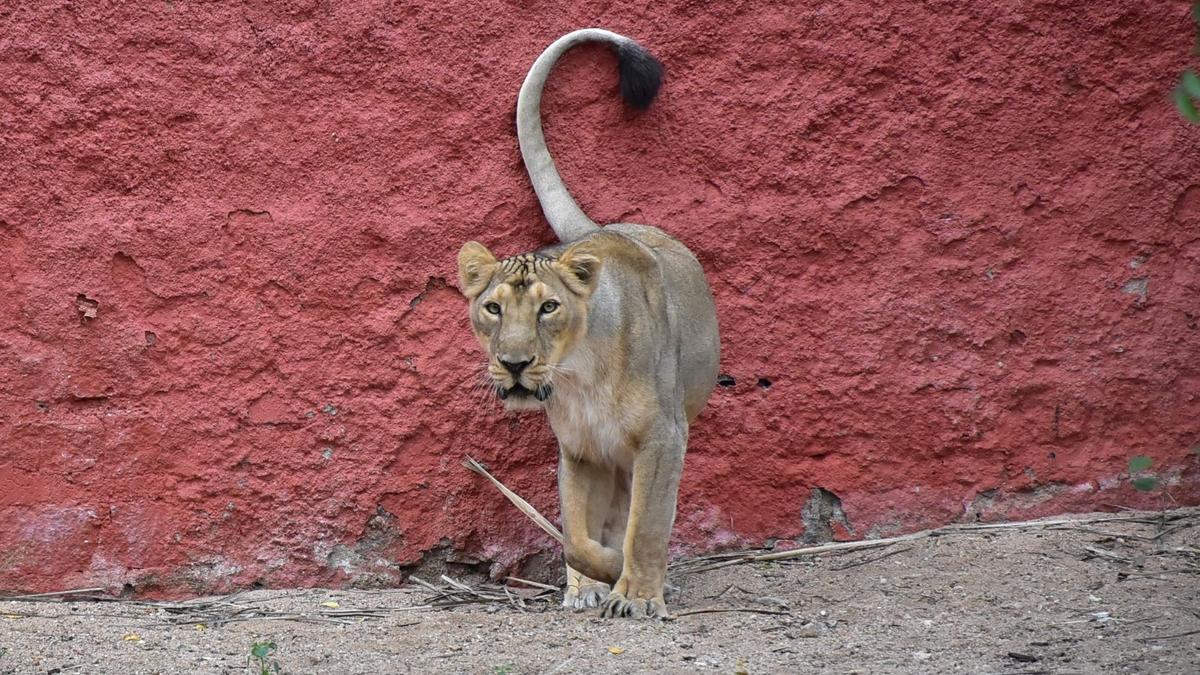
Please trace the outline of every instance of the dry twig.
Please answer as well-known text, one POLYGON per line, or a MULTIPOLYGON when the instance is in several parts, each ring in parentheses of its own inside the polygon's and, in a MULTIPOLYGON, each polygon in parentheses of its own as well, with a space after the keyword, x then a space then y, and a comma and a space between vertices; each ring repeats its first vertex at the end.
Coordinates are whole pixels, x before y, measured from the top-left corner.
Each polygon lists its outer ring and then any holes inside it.
POLYGON ((562 533, 547 519, 538 512, 535 508, 493 476, 477 461, 468 455, 463 464, 468 469, 485 477, 511 501, 519 509, 544 531, 561 544, 563 540, 562 533))
MULTIPOLYGON (((1077 518, 1066 518, 999 523, 959 524, 888 538, 831 543, 783 551, 768 551, 764 549, 720 553, 676 562, 670 566, 673 573, 688 574, 714 570, 729 566, 757 562, 776 562, 823 554, 872 549, 931 538, 938 538, 959 534, 974 534, 1017 529, 1072 529, 1109 536, 1116 536, 1109 533, 1101 533, 1085 526, 1097 523, 1116 522, 1131 522, 1155 525, 1164 529, 1169 523, 1182 522, 1162 531, 1159 536, 1184 526, 1200 515, 1200 509, 1193 508, 1149 515, 1125 509, 1126 513, 1077 518)), ((485 477, 538 526, 562 544, 562 533, 531 505, 493 476, 477 461, 468 456, 462 465, 485 477)), ((1103 549, 1088 547, 1090 553, 1112 560, 1128 561, 1125 557, 1103 549)), ((838 569, 866 564, 909 549, 905 548, 873 558, 848 564, 838 569)), ((1129 535, 1129 538, 1153 540, 1139 535, 1129 535)))
POLYGON ((1162 640, 1167 640, 1180 638, 1200 633, 1200 629, 1194 630, 1176 634, 1161 636, 1153 636, 1141 638, 1137 638, 1137 641, 1144 643, 1162 640))
POLYGON ((671 616, 674 618, 679 618, 691 615, 714 613, 726 613, 733 612, 791 616, 792 612, 788 611, 760 609, 756 608, 702 608, 698 609, 681 611, 671 616))
MULTIPOLYGON (((70 600, 78 600, 82 598, 68 598, 65 596, 74 596, 87 594, 92 595, 105 593, 107 589, 100 587, 92 587, 34 594, 30 594, 9 596, 0 596, 0 601, 45 601, 58 602, 70 600)), ((105 597, 90 597, 85 599, 91 599, 95 600, 106 599, 112 599, 105 597)))
POLYGON ((557 592, 561 589, 557 586, 524 579, 512 576, 509 576, 505 579, 530 586, 555 592, 557 592))
POLYGON ((726 553, 713 556, 706 556, 678 562, 672 565, 672 570, 680 574, 691 574, 739 564, 788 560, 800 557, 876 548, 934 537, 1017 529, 1058 529, 1085 524, 1103 522, 1134 522, 1157 525, 1161 522, 1171 522, 1200 516, 1200 509, 1183 509, 1178 511, 1149 517, 1144 514, 1106 515, 1081 518, 1072 518, 981 524, 957 524, 889 538, 832 543, 777 552, 763 553, 746 552, 739 555, 726 553))
POLYGON ((445 585, 440 587, 414 576, 409 576, 409 580, 434 594, 425 601, 429 607, 446 608, 469 604, 478 604, 503 603, 522 610, 526 609, 529 603, 545 603, 544 608, 549 608, 549 602, 560 590, 556 587, 544 584, 536 584, 537 590, 531 593, 530 589, 519 589, 514 587, 489 584, 473 587, 442 574, 441 580, 445 585))
POLYGON ((290 612, 271 610, 255 605, 268 599, 240 599, 242 591, 214 599, 199 599, 177 602, 129 601, 131 606, 157 610, 165 614, 160 621, 148 625, 163 626, 203 625, 216 627, 238 622, 265 620, 277 620, 332 624, 352 625, 363 621, 380 619, 399 613, 432 609, 429 605, 394 607, 323 608, 310 612, 290 612))
POLYGON ((871 557, 865 558, 850 563, 830 568, 834 571, 840 571, 868 564, 911 550, 912 546, 900 548, 882 553, 882 554, 871 557))

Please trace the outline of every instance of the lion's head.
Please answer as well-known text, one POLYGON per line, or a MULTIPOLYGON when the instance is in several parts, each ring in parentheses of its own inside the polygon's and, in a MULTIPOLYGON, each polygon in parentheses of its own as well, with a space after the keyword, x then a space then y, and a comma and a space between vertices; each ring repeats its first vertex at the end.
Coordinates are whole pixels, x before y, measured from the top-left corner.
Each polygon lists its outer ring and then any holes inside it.
POLYGON ((563 360, 586 334, 588 301, 596 285, 600 261, 586 241, 572 245, 556 257, 535 253, 516 256, 498 261, 486 247, 472 240, 463 246, 458 256, 461 290, 470 302, 469 308, 473 331, 488 354, 488 370, 495 392, 509 410, 536 409, 552 395, 554 378, 563 360))

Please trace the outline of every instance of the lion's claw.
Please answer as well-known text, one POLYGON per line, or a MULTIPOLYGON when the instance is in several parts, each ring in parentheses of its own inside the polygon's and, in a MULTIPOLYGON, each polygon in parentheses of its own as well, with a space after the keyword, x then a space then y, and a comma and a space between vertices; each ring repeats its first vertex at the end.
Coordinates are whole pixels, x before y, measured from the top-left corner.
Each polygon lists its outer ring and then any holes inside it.
POLYGON ((603 602, 600 615, 605 618, 627 617, 636 619, 647 618, 668 618, 668 613, 665 604, 661 598, 645 599, 636 598, 631 600, 618 592, 614 591, 609 593, 603 602))
POLYGON ((568 586, 564 592, 562 606, 579 611, 586 609, 599 607, 611 590, 609 585, 599 582, 583 583, 578 586, 568 586))

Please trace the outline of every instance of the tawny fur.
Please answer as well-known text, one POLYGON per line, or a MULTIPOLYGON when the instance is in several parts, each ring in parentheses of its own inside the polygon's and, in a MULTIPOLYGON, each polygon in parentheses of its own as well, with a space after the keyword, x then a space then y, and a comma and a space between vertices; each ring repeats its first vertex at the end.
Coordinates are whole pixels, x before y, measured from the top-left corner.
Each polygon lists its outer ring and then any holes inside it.
POLYGON ((701 267, 686 246, 654 227, 620 223, 600 228, 581 212, 562 184, 543 140, 537 110, 542 87, 555 60, 576 43, 587 41, 609 42, 637 67, 622 66, 623 73, 658 64, 629 38, 590 28, 560 38, 538 60, 524 84, 518 106, 518 123, 523 157, 547 217, 564 244, 498 261, 484 245, 468 241, 459 253, 460 288, 469 300, 472 329, 490 357, 488 371, 508 410, 545 410, 559 443, 559 480, 568 582, 563 603, 580 609, 600 605, 604 616, 666 616, 664 589, 668 544, 690 426, 711 393, 717 373, 719 344, 715 307, 701 267))

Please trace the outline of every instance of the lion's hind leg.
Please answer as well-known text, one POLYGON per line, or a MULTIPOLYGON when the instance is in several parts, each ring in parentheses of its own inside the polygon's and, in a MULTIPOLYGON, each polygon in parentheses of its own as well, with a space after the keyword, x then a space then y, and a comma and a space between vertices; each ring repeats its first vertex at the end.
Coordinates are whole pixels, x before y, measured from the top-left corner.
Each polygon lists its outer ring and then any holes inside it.
POLYGON ((611 585, 588 578, 567 564, 566 569, 567 582, 562 603, 563 607, 569 608, 579 611, 586 609, 599 607, 600 603, 606 598, 611 589, 611 585))

